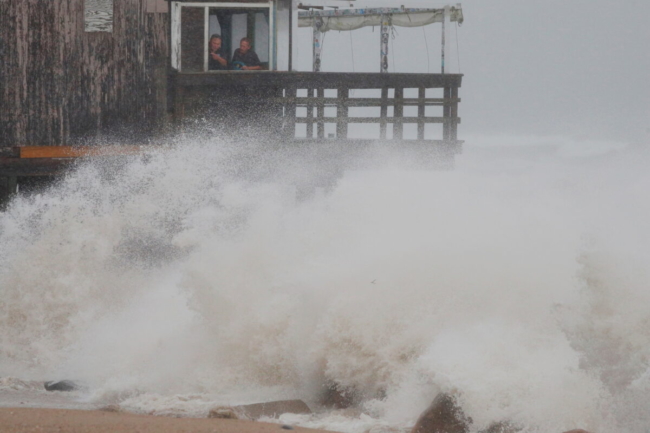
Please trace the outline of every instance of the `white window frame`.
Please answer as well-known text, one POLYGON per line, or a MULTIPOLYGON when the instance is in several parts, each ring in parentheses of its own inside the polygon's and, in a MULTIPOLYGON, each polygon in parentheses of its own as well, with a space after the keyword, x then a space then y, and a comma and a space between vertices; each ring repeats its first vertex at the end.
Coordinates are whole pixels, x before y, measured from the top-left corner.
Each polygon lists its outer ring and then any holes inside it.
POLYGON ((275 6, 273 0, 262 3, 242 3, 212 2, 208 3, 202 2, 172 2, 171 31, 171 67, 182 72, 181 53, 181 10, 183 7, 204 8, 204 48, 204 72, 208 72, 208 56, 207 45, 210 37, 209 30, 209 8, 236 9, 256 9, 269 8, 269 70, 272 71, 276 69, 276 54, 275 50, 276 40, 275 6))

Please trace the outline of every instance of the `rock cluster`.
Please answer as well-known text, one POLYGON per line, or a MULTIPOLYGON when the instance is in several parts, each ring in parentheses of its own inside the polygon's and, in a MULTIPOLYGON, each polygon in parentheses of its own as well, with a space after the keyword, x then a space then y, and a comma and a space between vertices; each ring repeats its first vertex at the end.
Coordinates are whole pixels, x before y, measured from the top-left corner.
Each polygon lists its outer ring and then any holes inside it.
MULTIPOLYGON (((411 433, 468 433, 473 420, 466 416, 453 396, 442 393, 437 396, 429 407, 420 416, 416 424, 411 431, 411 433)), ((517 433, 523 429, 508 421, 494 422, 486 429, 479 433, 517 433)), ((590 432, 580 429, 563 432, 566 433, 590 433, 590 432)))

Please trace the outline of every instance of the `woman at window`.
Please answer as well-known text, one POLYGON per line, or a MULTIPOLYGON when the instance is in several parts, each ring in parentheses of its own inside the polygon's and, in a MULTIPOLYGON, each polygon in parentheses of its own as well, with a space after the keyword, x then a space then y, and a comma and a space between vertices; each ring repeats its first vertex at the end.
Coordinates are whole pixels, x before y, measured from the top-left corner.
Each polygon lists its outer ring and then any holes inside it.
POLYGON ((215 34, 210 37, 208 46, 209 50, 209 57, 208 70, 228 70, 228 61, 226 60, 227 56, 224 51, 222 47, 222 39, 220 35, 215 34))

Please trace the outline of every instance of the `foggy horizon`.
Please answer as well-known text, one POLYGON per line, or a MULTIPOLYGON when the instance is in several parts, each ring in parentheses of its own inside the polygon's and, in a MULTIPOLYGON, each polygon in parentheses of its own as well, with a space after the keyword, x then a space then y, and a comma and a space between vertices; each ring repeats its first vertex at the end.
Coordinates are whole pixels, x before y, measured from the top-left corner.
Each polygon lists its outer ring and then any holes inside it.
MULTIPOLYGON (((446 72, 464 73, 459 111, 462 122, 459 128, 459 138, 480 135, 561 136, 581 140, 603 139, 626 142, 647 141, 650 137, 650 87, 645 82, 650 72, 650 57, 646 45, 650 38, 650 28, 647 23, 650 12, 650 2, 632 0, 622 5, 612 0, 523 2, 512 0, 496 0, 489 2, 466 0, 462 4, 465 20, 461 27, 447 23, 446 72)), ((364 28, 350 32, 327 31, 322 54, 322 71, 379 72, 379 28, 364 28)), ((398 28, 389 50, 389 72, 440 72, 440 23, 420 28, 398 28)), ((294 69, 311 71, 311 30, 302 28, 294 36, 297 47, 294 69)), ((438 8, 446 3, 437 1, 431 5, 438 8)))

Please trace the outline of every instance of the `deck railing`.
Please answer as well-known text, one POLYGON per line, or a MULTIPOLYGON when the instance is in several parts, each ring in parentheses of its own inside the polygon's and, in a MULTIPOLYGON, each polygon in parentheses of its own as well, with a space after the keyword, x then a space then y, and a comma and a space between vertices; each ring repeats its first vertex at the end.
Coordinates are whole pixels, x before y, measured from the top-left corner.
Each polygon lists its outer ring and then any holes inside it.
POLYGON ((176 99, 175 110, 177 119, 185 117, 185 103, 197 97, 204 98, 210 88, 215 94, 226 95, 227 103, 245 106, 264 106, 273 113, 273 117, 282 119, 282 134, 287 138, 325 139, 329 138, 350 139, 349 126, 353 124, 370 124, 379 125, 379 140, 404 140, 408 138, 415 140, 433 142, 458 143, 458 107, 460 100, 458 93, 463 75, 453 74, 409 74, 278 72, 254 73, 228 72, 208 74, 177 74, 174 82, 176 99), (427 124, 443 124, 440 138, 434 139, 426 131, 427 124), (432 115, 430 107, 442 107, 442 115, 432 115), (405 134, 405 125, 412 125, 415 129, 414 134, 405 134), (361 109, 362 114, 353 115, 352 110, 361 109), (300 134, 300 128, 304 128, 304 134, 300 134), (433 95, 437 90, 441 94, 433 95))

